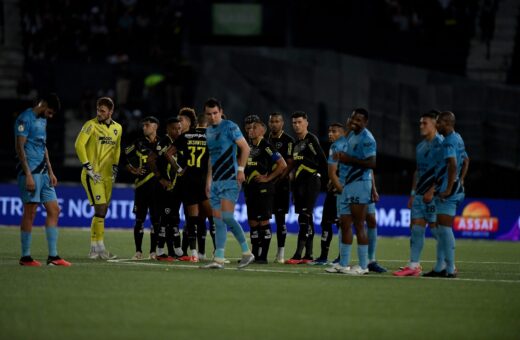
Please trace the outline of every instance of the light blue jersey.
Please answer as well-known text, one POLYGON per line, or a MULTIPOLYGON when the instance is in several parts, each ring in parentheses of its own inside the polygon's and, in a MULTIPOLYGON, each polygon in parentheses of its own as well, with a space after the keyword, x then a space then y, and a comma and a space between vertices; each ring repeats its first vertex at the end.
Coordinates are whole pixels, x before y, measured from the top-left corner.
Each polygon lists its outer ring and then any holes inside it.
POLYGON ((452 191, 450 195, 459 193, 463 191, 463 189, 460 183, 460 175, 464 159, 468 157, 465 148, 464 142, 461 136, 456 132, 454 131, 445 137, 442 143, 442 154, 439 153, 436 170, 436 179, 435 190, 437 194, 445 191, 448 185, 448 179, 447 158, 455 158, 457 163, 455 183, 452 191))
POLYGON ((332 165, 336 164, 337 166, 338 177, 340 180, 340 184, 342 181, 342 179, 346 178, 347 173, 350 166, 343 164, 339 163, 338 161, 333 159, 333 154, 340 152, 346 152, 347 148, 348 138, 347 136, 342 136, 336 140, 330 147, 328 159, 328 164, 332 165))
MULTIPOLYGON (((368 158, 376 155, 376 142, 373 136, 369 130, 365 128, 358 134, 351 132, 347 138, 348 140, 346 154, 360 160, 364 160, 368 158)), ((372 173, 371 169, 359 167, 360 166, 350 166, 344 179, 344 184, 346 185, 358 181, 372 181, 372 173)))
POLYGON ((227 120, 222 120, 220 124, 209 126, 206 131, 207 143, 207 147, 209 151, 212 168, 212 175, 213 181, 235 180, 237 177, 237 146, 235 142, 241 138, 244 138, 238 126, 234 122, 227 120))
MULTIPOLYGON (((42 173, 46 171, 45 153, 46 143, 46 131, 47 119, 43 118, 37 117, 35 112, 31 109, 27 109, 18 116, 15 122, 14 127, 15 138, 18 136, 22 136, 27 138, 24 148, 28 165, 32 173, 42 173)), ((18 171, 22 171, 20 165, 18 171)))
POLYGON ((424 140, 419 143, 416 148, 416 161, 417 165, 416 167, 417 171, 416 176, 416 195, 423 195, 431 188, 435 181, 435 171, 437 166, 437 162, 442 158, 442 149, 441 145, 444 139, 440 134, 436 134, 431 141, 424 140))

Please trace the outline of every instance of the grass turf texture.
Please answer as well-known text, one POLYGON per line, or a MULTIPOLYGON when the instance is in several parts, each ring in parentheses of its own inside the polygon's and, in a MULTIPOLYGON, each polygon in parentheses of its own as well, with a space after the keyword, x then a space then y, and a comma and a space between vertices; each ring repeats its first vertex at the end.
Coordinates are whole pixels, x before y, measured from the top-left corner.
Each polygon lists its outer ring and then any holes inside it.
MULTIPOLYGON (((388 274, 353 277, 324 273, 324 266, 270 264, 249 266, 246 270, 238 271, 235 263, 226 265, 226 270, 199 270, 197 265, 183 262, 131 261, 112 262, 88 260, 89 231, 77 229, 60 229, 59 254, 74 264, 71 268, 53 267, 30 268, 18 266, 20 245, 18 228, 2 227, 0 231, 0 302, 0 331, 2 339, 84 339, 209 338, 213 339, 236 338, 280 339, 379 338, 484 338, 517 339, 520 332, 520 243, 457 240, 458 279, 396 278, 389 273, 407 262, 409 240, 404 238, 380 238, 378 246, 379 262, 390 270, 388 274)), ((123 258, 130 258, 133 254, 133 231, 108 231, 104 237, 108 249, 123 258)), ((35 259, 45 261, 47 253, 43 228, 34 228, 32 254, 35 259)), ((428 271, 433 264, 434 240, 428 240, 425 247, 423 266, 428 271)), ((240 253, 236 242, 229 233, 227 257, 238 258, 240 253)), ((288 257, 293 253, 296 236, 289 235, 286 250, 288 257)), ((337 238, 331 246, 330 259, 337 255, 337 238)), ((277 241, 273 239, 270 258, 274 256, 277 241)), ((319 237, 315 237, 315 253, 319 253, 319 237)), ((145 252, 149 242, 148 235, 144 238, 145 252)), ((213 249, 208 235, 208 251, 213 249)), ((358 258, 354 246, 353 259, 358 258)))

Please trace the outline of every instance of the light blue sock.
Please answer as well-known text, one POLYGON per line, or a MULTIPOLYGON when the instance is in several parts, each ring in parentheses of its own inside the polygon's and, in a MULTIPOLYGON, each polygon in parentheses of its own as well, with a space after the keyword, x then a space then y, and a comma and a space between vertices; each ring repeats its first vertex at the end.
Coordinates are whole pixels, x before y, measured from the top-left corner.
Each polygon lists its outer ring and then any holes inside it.
POLYGON ((32 238, 32 234, 31 232, 21 231, 21 245, 22 257, 25 256, 30 256, 30 251, 32 238))
POLYGON ((377 240, 377 228, 367 228, 368 242, 369 240, 368 249, 368 260, 371 262, 376 261, 376 255, 375 257, 376 252, 377 240))
POLYGON ((240 245, 241 249, 243 253, 248 252, 249 252, 249 247, 243 230, 240 224, 235 220, 234 215, 232 212, 222 212, 222 218, 225 224, 226 224, 230 227, 231 231, 237 240, 240 245))
POLYGON ((219 258, 223 259, 224 258, 225 248, 227 236, 227 229, 225 224, 221 218, 214 217, 213 219, 215 224, 216 229, 215 234, 215 243, 216 247, 215 254, 215 258, 219 258))
POLYGON ((455 239, 454 234, 452 228, 447 226, 439 225, 440 230, 439 231, 439 235, 443 240, 444 252, 445 256, 445 260, 447 267, 447 272, 452 275, 455 271, 455 239))
POLYGON ((411 254, 410 261, 413 263, 419 263, 421 255, 424 245, 425 227, 418 225, 412 225, 411 234, 411 254))
POLYGON ((362 269, 366 269, 368 265, 368 245, 359 245, 359 243, 357 249, 358 253, 359 265, 362 269))
POLYGON ((339 265, 343 267, 344 267, 348 266, 350 262, 351 250, 351 246, 352 245, 343 243, 340 237, 340 258, 339 265))
POLYGON ((436 245, 436 263, 434 269, 434 271, 438 272, 442 271, 445 267, 445 258, 443 244, 442 240, 440 237, 439 232, 439 228, 438 226, 430 229, 432 235, 437 242, 436 245))
POLYGON ((45 228, 46 236, 47 239, 49 256, 50 256, 54 257, 58 255, 57 249, 58 231, 57 227, 53 226, 54 227, 51 227, 50 226, 45 228))

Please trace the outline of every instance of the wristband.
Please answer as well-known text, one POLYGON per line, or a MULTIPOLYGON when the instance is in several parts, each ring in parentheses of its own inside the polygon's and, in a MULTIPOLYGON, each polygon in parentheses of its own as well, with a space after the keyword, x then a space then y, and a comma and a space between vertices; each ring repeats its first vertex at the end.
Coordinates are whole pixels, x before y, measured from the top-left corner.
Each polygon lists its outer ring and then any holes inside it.
POLYGON ((87 170, 93 170, 93 168, 91 164, 89 163, 91 162, 87 162, 83 164, 83 167, 87 170))
POLYGON ((244 172, 245 167, 243 166, 238 166, 238 171, 240 172, 244 172))

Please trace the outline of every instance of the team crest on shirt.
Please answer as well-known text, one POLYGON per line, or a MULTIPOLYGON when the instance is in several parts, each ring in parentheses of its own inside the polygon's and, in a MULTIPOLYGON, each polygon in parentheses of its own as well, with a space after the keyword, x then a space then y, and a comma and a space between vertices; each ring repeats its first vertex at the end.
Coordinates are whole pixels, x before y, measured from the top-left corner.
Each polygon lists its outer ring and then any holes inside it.
POLYGON ((24 125, 23 124, 19 124, 17 129, 18 129, 19 132, 23 132, 25 129, 24 125))
POLYGON ((166 214, 170 214, 171 210, 170 208, 166 208, 165 211, 166 214))
POLYGON ((112 130, 114 131, 114 135, 116 135, 116 137, 118 133, 117 129, 112 130))
POLYGON ((278 150, 282 148, 283 144, 282 142, 276 142, 274 146, 276 147, 274 148, 278 150))
POLYGON ((96 197, 95 197, 97 201, 99 201, 101 197, 99 196, 101 195, 96 195, 96 197))

